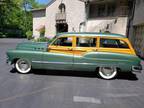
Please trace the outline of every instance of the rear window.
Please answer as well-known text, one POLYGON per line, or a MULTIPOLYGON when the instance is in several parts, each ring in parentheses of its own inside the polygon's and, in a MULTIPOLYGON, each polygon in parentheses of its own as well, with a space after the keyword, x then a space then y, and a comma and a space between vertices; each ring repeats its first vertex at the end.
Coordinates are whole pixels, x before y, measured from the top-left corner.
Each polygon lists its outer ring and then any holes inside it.
POLYGON ((123 40, 115 39, 107 39, 101 38, 100 41, 100 47, 107 48, 125 48, 125 49, 129 48, 128 44, 124 41, 123 40))

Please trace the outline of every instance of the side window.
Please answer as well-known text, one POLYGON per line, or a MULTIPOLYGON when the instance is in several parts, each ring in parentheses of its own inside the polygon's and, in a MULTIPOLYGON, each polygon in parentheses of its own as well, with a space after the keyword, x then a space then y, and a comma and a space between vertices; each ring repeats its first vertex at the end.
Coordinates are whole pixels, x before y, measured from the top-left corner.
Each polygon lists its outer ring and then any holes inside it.
POLYGON ((96 38, 89 38, 77 37, 77 44, 76 42, 77 47, 96 47, 96 38))
POLYGON ((57 39, 56 39, 54 43, 51 45, 60 46, 72 46, 72 37, 62 37, 57 39))
POLYGON ((107 48, 129 48, 127 43, 124 41, 117 39, 102 39, 104 38, 100 39, 100 47, 107 48))
POLYGON ((119 43, 119 48, 129 48, 128 44, 124 41, 120 40, 119 43))

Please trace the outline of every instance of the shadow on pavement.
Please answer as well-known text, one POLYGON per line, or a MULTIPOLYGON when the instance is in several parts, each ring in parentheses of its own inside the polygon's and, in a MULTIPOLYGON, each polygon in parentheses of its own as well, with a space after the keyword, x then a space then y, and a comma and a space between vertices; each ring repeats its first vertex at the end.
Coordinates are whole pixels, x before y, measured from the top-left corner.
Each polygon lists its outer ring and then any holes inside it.
POLYGON ((97 74, 93 72, 89 72, 75 71, 67 71, 53 70, 33 70, 33 73, 39 75, 47 75, 60 76, 65 76, 78 77, 85 77, 94 78, 98 78, 97 74))
POLYGON ((17 73, 17 70, 14 68, 13 67, 10 71, 10 73, 17 73))
POLYGON ((117 79, 124 80, 128 80, 135 81, 139 79, 137 77, 136 74, 129 72, 127 73, 119 73, 117 77, 117 79))
MULTIPOLYGON (((60 76, 64 76, 77 77, 81 77, 96 78, 100 78, 101 79, 98 74, 95 73, 97 72, 90 72, 76 71, 66 71, 52 70, 34 70, 30 73, 38 75, 45 75, 60 76)), ((116 78, 116 79, 121 80, 127 80, 134 81, 138 80, 138 79, 136 75, 137 74, 129 73, 119 73, 117 77, 116 78)), ((13 68, 10 72, 13 73, 17 73, 16 69, 13 68)))

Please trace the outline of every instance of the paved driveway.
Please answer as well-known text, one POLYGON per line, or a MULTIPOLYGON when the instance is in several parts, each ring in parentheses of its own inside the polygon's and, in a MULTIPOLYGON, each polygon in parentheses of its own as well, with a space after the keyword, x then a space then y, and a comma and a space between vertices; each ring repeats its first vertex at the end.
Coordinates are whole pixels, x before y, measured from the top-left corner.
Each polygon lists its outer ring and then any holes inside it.
POLYGON ((78 72, 58 71, 52 71, 36 70, 35 69, 33 73, 25 75, 19 74, 9 66, 5 64, 6 57, 5 53, 7 50, 15 47, 17 43, 21 42, 24 40, 16 39, 0 39, 0 108, 143 108, 144 102, 144 73, 130 74, 121 74, 117 79, 108 81, 107 80, 103 80, 97 77, 95 73, 84 72, 78 72))

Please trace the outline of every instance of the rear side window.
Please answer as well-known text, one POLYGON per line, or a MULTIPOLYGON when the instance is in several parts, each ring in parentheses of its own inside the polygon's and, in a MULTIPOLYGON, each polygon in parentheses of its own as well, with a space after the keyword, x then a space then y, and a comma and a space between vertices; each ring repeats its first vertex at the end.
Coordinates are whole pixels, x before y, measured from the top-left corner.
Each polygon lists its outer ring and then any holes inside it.
POLYGON ((77 44, 76 42, 77 47, 96 47, 96 38, 87 38, 81 37, 77 37, 77 44))
POLYGON ((125 48, 125 49, 129 48, 127 43, 125 41, 117 39, 106 39, 102 38, 101 40, 100 38, 100 47, 107 48, 125 48))

